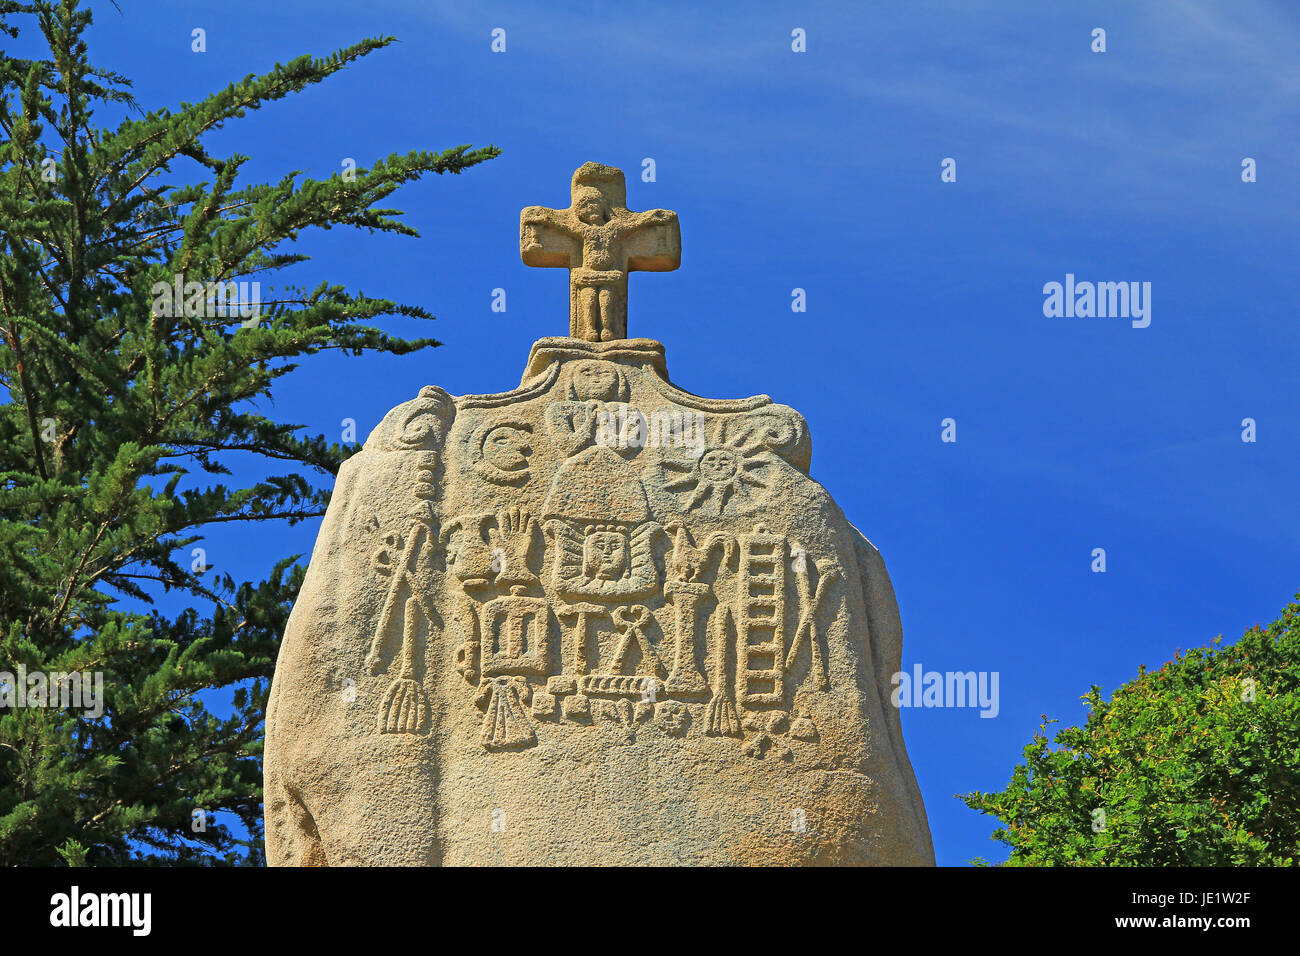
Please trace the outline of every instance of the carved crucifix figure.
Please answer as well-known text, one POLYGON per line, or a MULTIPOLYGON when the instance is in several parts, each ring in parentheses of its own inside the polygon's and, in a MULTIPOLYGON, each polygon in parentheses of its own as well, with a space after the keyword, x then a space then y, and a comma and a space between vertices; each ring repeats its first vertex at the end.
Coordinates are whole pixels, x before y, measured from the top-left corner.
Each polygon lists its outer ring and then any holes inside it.
POLYGON ((533 206, 521 210, 520 243, 522 261, 528 266, 569 268, 570 272, 570 337, 593 341, 619 340, 627 337, 627 276, 630 271, 672 271, 680 265, 681 250, 678 218, 675 212, 662 209, 634 212, 627 210, 624 173, 616 168, 588 162, 574 173, 568 210, 533 206))

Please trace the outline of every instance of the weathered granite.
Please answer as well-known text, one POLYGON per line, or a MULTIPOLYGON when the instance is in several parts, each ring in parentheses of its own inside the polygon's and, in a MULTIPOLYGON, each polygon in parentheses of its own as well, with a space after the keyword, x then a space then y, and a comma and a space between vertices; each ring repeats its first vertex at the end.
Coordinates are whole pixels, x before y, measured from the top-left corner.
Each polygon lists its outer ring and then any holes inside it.
POLYGON ((731 401, 701 398, 670 384, 662 344, 626 335, 626 272, 632 268, 675 269, 681 253, 675 214, 627 212, 621 172, 589 163, 575 174, 573 210, 524 210, 520 251, 526 263, 571 267, 571 338, 543 338, 534 345, 519 389, 501 394, 454 397, 432 385, 390 412, 342 469, 284 638, 266 719, 266 843, 271 864, 933 864, 925 810, 903 744, 889 677, 900 669, 901 631, 895 597, 881 557, 810 474, 810 437, 803 417, 763 395, 731 401))

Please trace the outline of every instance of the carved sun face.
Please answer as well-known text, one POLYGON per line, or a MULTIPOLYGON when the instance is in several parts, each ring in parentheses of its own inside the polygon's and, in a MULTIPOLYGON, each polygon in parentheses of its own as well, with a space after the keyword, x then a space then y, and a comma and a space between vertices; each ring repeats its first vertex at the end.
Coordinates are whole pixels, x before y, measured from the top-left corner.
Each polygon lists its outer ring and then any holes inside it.
POLYGON ((684 507, 690 509, 702 504, 720 515, 732 501, 739 507, 749 502, 751 488, 762 489, 768 488, 766 447, 757 439, 755 429, 743 421, 725 422, 715 420, 706 425, 706 440, 698 457, 682 459, 664 458, 663 463, 667 478, 665 488, 675 491, 690 491, 684 507))

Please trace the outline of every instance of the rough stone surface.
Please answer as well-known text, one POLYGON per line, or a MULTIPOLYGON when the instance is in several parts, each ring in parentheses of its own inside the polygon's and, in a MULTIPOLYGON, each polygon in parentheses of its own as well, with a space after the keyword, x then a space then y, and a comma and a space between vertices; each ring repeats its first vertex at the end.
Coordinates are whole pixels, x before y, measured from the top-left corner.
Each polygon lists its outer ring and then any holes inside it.
MULTIPOLYGON (((266 723, 266 844, 272 865, 425 864, 933 864, 933 853, 922 800, 906 754, 889 678, 900 669, 901 631, 895 598, 881 557, 809 473, 811 439, 799 413, 764 396, 735 400, 704 399, 671 385, 659 342, 625 338, 625 267, 622 295, 583 313, 571 295, 572 338, 543 338, 534 345, 520 388, 503 394, 453 397, 433 385, 392 411, 343 466, 282 644, 266 723)), ((584 171, 596 170, 608 186, 610 168, 587 164, 575 174, 575 206, 584 171)), ((525 209, 520 247, 526 262, 534 246, 525 209)))

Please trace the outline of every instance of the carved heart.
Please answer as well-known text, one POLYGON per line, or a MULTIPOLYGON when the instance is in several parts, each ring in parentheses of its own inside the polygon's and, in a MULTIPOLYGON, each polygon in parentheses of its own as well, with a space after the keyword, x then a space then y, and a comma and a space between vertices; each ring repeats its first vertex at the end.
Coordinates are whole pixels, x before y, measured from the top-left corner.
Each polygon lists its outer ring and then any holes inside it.
POLYGON ((616 607, 612 613, 619 631, 633 627, 642 628, 648 621, 650 613, 647 607, 640 605, 616 607))

